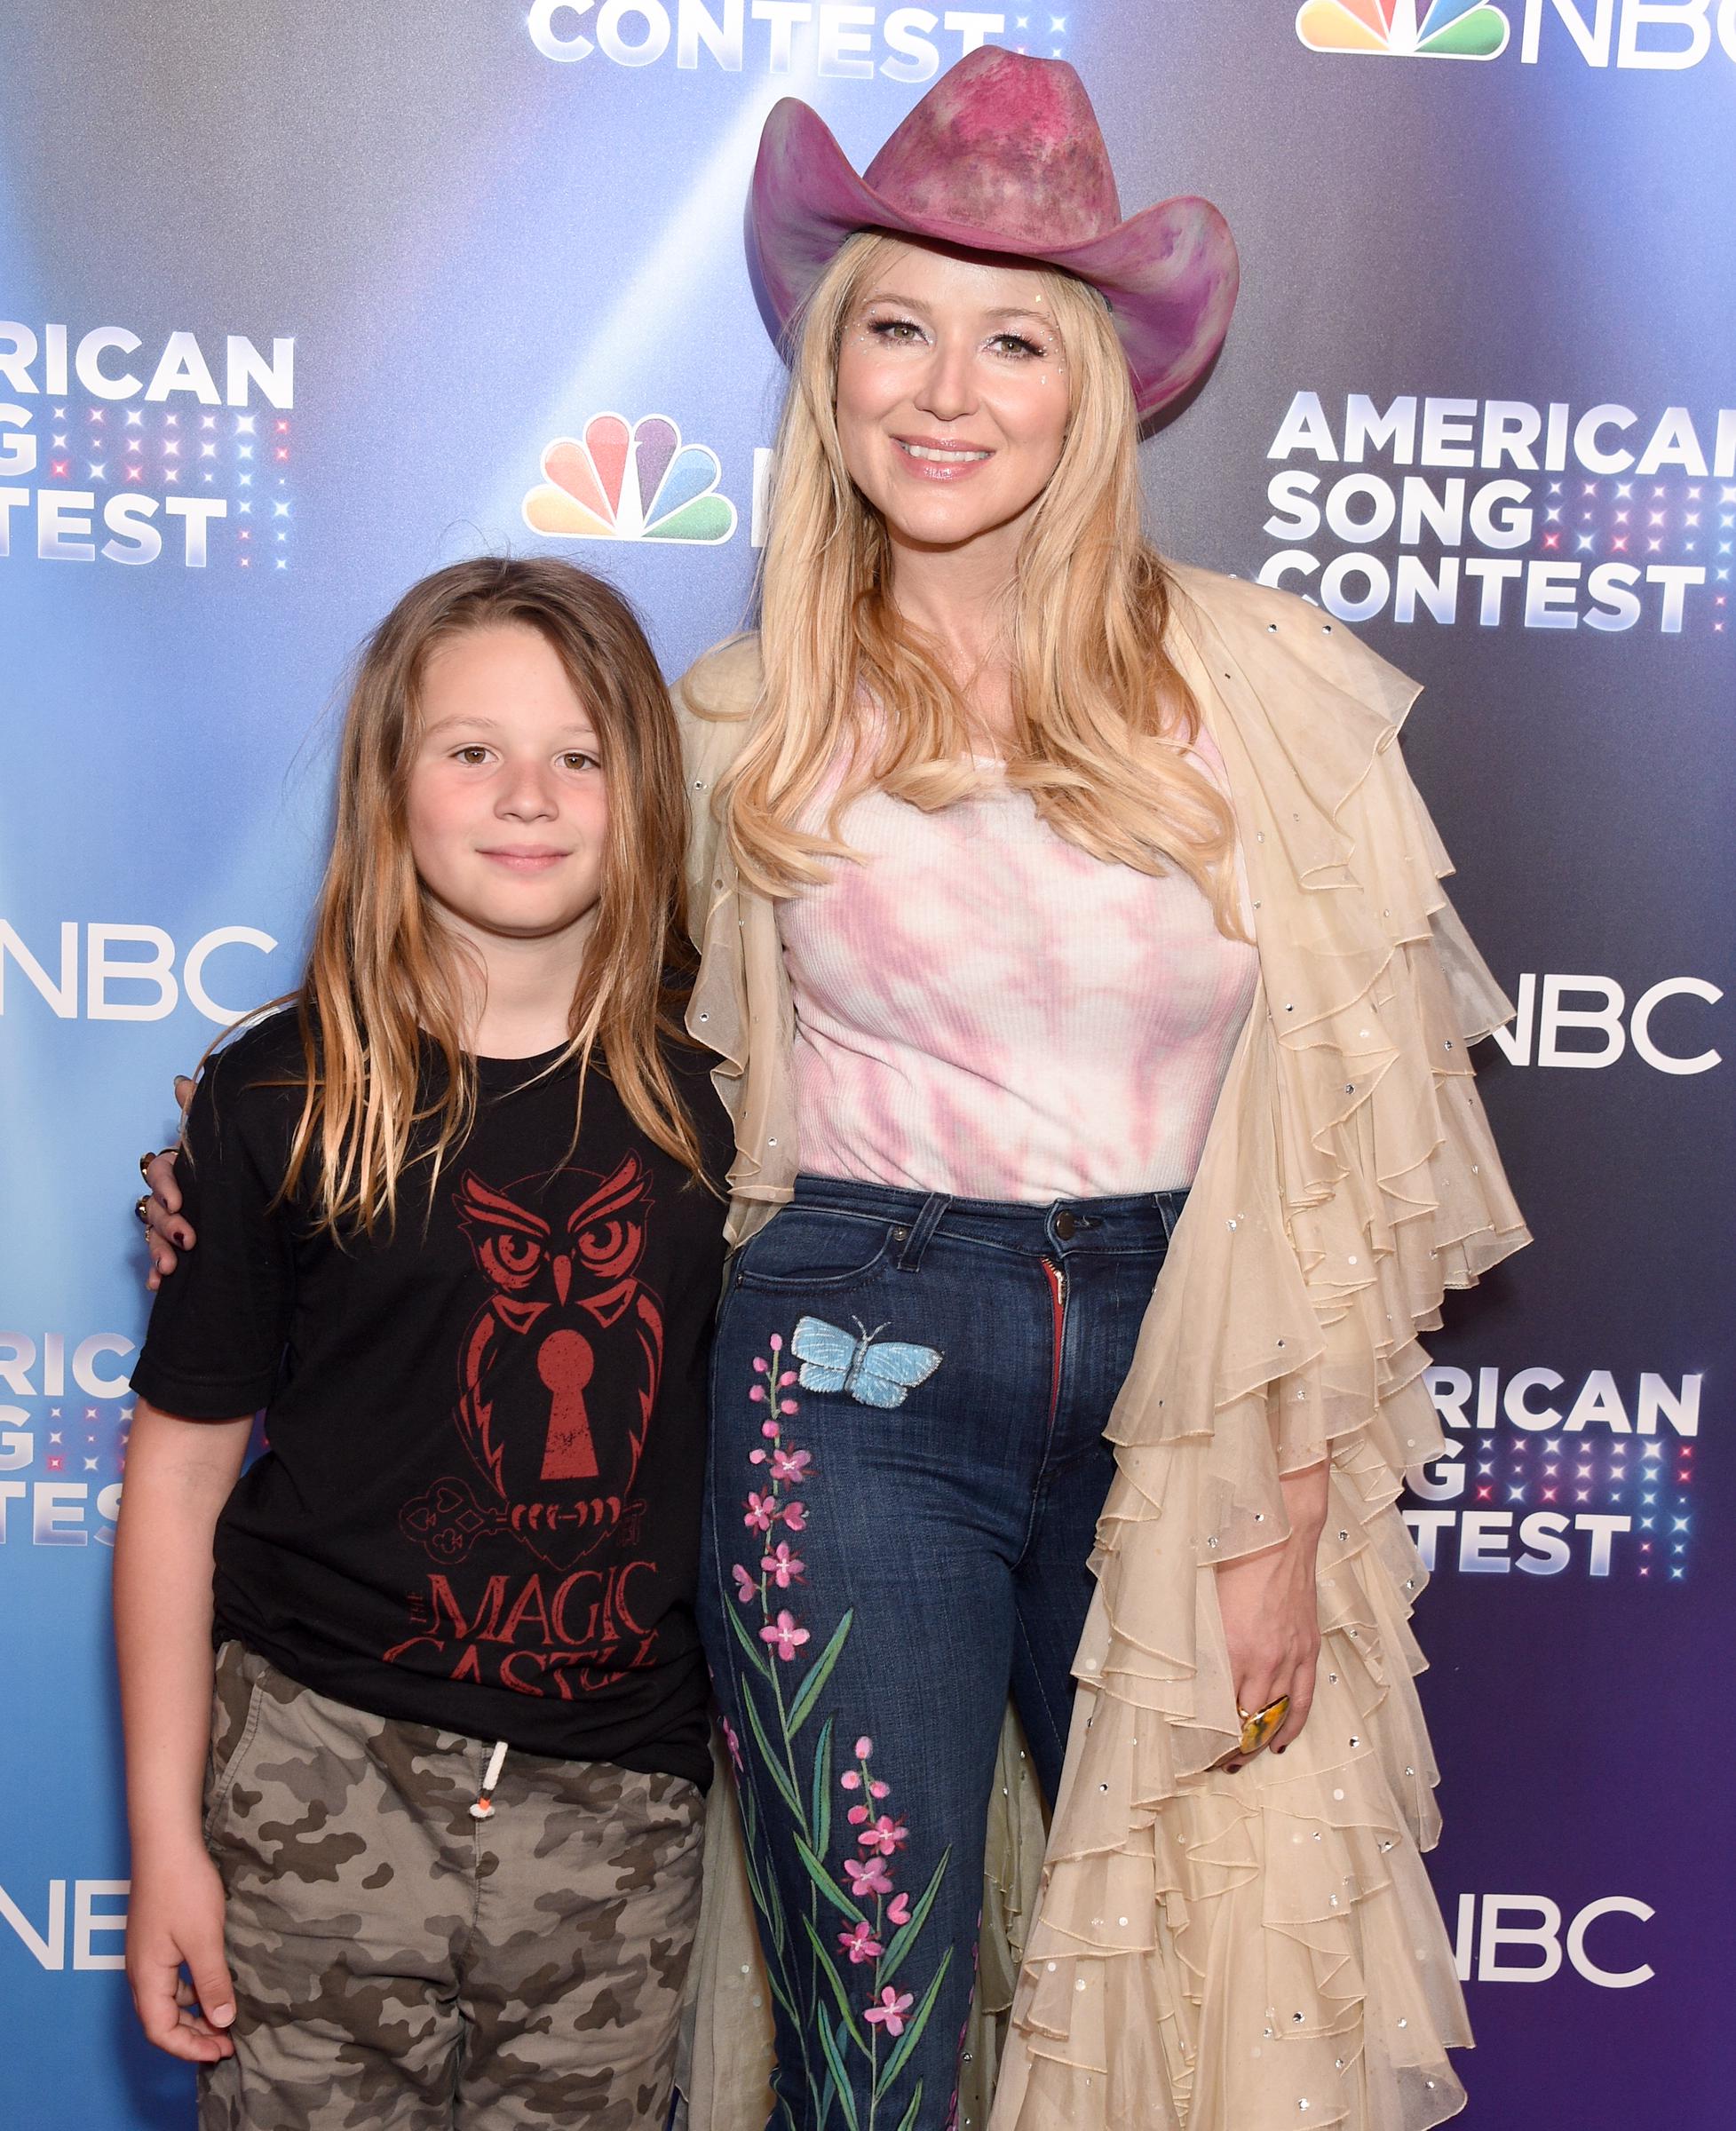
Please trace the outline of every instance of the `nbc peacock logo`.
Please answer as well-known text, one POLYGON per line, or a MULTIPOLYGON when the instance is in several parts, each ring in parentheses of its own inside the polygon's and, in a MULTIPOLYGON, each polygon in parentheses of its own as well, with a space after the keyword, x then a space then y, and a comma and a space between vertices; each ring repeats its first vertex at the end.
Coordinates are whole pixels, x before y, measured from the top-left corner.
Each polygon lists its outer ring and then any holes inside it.
POLYGON ((1478 60, 1494 59, 1507 48, 1510 26, 1502 10, 1482 0, 1305 0, 1296 18, 1296 35, 1306 47, 1320 52, 1451 58, 1478 60))
POLYGON ((677 423, 663 415, 647 415, 630 427, 621 416, 606 412, 590 419, 581 440, 558 437, 544 448, 540 464, 545 479, 526 494, 521 511, 531 529, 548 537, 718 544, 730 539, 738 520, 734 504, 716 491, 721 471, 717 456, 705 446, 683 442, 677 423))

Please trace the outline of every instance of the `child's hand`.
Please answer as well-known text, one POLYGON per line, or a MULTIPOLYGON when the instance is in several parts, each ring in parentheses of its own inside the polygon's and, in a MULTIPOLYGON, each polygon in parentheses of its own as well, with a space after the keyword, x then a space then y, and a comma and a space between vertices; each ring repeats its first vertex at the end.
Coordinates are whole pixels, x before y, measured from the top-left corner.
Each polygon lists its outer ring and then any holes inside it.
POLYGON ((234 2044, 225 2030, 234 2021, 234 1992, 224 1953, 225 1899, 220 1879, 207 1853, 202 1849, 135 1864, 126 1933, 126 1971, 139 2019, 149 2041, 175 2057, 195 2063, 211 2063, 234 2055, 234 2044))
MULTIPOLYGON (((182 1198, 174 1175, 178 1149, 170 1147, 150 1156, 140 1165, 148 1191, 137 1208, 146 1230, 150 1264, 147 1287, 154 1292, 178 1262, 177 1252, 193 1248, 195 1238, 190 1224, 180 1215, 182 1198)), ((195 1084, 187 1076, 177 1076, 174 1084, 177 1101, 185 1117, 195 1084)))

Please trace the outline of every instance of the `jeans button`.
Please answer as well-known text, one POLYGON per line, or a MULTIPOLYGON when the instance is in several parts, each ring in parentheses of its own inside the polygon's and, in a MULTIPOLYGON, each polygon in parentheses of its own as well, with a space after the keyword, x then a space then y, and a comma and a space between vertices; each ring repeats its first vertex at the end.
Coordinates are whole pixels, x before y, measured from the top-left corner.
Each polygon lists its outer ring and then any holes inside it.
POLYGON ((1064 1241, 1070 1240, 1074 1235, 1077 1224, 1074 1216, 1070 1211, 1064 1208, 1055 1216, 1053 1224, 1055 1235, 1064 1241))

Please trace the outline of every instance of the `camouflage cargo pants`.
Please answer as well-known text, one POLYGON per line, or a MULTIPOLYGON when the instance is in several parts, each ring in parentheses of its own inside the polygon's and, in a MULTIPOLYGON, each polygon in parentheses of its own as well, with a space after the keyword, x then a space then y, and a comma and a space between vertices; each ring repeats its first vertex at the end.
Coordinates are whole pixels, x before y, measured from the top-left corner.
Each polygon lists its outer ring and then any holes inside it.
POLYGON ((459 1735, 368 1715, 302 1689, 237 1643, 218 1655, 205 1834, 227 1892, 226 1950, 237 1992, 234 2056, 201 2072, 200 2131, 444 2131, 557 2124, 581 2131, 660 2131, 667 2117, 681 1997, 699 1905, 703 1802, 697 1786, 681 1778, 509 1754, 486 1822, 471 1817, 489 1748, 459 1735))

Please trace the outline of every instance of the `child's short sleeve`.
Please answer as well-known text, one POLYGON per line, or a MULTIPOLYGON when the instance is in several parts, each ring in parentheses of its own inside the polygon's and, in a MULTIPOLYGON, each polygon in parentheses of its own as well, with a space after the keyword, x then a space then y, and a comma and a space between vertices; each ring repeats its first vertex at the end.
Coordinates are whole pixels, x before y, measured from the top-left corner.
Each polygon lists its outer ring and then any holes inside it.
POLYGON ((294 1248, 289 1209, 273 1207, 281 1181, 288 1113, 295 1091, 257 1085, 262 1066, 255 1043, 247 1037, 208 1063, 190 1107, 177 1176, 196 1240, 157 1292, 142 1354, 131 1375, 133 1391, 166 1413, 193 1420, 234 1420, 266 1405, 278 1383, 294 1298, 294 1248))

